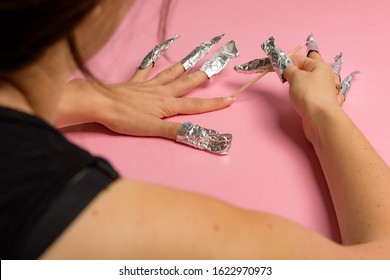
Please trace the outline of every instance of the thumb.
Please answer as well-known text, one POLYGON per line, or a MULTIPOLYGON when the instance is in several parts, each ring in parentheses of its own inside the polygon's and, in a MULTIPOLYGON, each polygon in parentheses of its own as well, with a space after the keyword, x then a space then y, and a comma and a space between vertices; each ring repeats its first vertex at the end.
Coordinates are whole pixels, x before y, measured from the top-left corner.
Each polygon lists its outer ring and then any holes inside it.
POLYGON ((293 79, 294 79, 295 75, 299 73, 301 71, 296 65, 292 65, 290 66, 284 70, 283 76, 284 80, 285 78, 290 84, 293 79))

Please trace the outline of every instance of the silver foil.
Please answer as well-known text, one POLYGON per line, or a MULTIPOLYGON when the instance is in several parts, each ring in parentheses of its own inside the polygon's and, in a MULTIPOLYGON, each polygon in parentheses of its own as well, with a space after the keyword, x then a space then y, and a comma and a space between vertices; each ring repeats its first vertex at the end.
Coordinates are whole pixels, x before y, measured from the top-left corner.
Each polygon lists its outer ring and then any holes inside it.
POLYGON ((190 122, 183 123, 178 132, 176 139, 177 142, 185 144, 196 148, 202 150, 208 151, 212 153, 224 155, 228 153, 231 146, 232 138, 232 134, 226 133, 227 134, 222 134, 214 130, 208 129, 192 123, 190 122))
POLYGON ((307 57, 311 51, 315 51, 320 54, 319 49, 315 40, 313 36, 313 34, 310 34, 307 39, 307 47, 306 51, 307 57))
POLYGON ((343 60, 343 53, 339 52, 341 53, 334 58, 333 68, 333 72, 336 74, 340 77, 341 75, 341 71, 343 60))
POLYGON ((262 73, 269 69, 272 65, 270 60, 267 56, 267 58, 261 58, 253 60, 243 64, 234 66, 234 70, 239 73, 249 74, 256 73, 262 73))
POLYGON ((222 71, 230 60, 230 59, 235 58, 239 56, 239 54, 238 50, 234 41, 232 40, 220 48, 204 63, 200 69, 200 71, 201 71, 205 72, 208 77, 209 78, 210 78, 215 75, 222 71))
POLYGON ((347 93, 350 89, 352 84, 352 82, 357 74, 360 74, 360 71, 355 71, 350 74, 342 81, 341 86, 340 93, 345 97, 347 93))
POLYGON ((284 72, 286 68, 293 65, 293 61, 289 58, 288 54, 283 51, 275 44, 275 40, 274 37, 271 37, 265 41, 261 46, 261 47, 266 53, 270 60, 275 71, 278 75, 281 81, 284 82, 286 81, 283 77, 284 72))
POLYGON ((220 41, 225 34, 222 34, 222 35, 214 37, 214 38, 201 44, 198 46, 190 53, 184 58, 180 61, 182 64, 185 70, 187 70, 194 67, 211 49, 213 47, 220 41))
POLYGON ((152 64, 154 65, 154 64, 160 56, 164 54, 166 50, 170 47, 173 42, 181 36, 176 36, 166 41, 155 46, 155 48, 149 52, 143 60, 138 69, 142 70, 148 67, 152 64))

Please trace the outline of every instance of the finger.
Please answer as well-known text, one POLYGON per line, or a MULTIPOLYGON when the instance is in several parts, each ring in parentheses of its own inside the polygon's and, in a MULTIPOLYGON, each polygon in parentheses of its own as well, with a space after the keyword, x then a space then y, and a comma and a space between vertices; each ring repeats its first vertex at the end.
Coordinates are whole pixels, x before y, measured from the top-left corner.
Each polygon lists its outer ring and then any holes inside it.
POLYGON ((309 51, 308 57, 314 59, 314 60, 324 62, 324 61, 320 54, 316 51, 311 51, 310 53, 309 51))
POLYGON ((173 104, 172 109, 174 115, 179 114, 197 114, 202 113, 219 110, 225 108, 229 106, 234 102, 235 98, 223 97, 219 97, 215 98, 177 98, 173 104))
MULTIPOLYGON (((289 83, 293 80, 295 75, 299 73, 301 70, 299 68, 299 64, 296 64, 286 68, 283 74, 283 78, 287 80, 289 83)), ((295 61, 294 62, 295 64, 295 61)))
POLYGON ((197 71, 189 75, 179 79, 165 86, 166 90, 167 93, 171 96, 177 97, 181 97, 208 80, 208 78, 206 74, 202 71, 197 71))
POLYGON ((345 101, 345 96, 339 92, 336 97, 337 101, 340 106, 342 106, 345 101))
POLYGON ((338 74, 334 73, 334 80, 336 85, 336 89, 339 90, 341 89, 341 78, 338 74))
POLYGON ((153 64, 152 64, 147 67, 143 69, 138 68, 130 80, 130 81, 135 82, 143 82, 147 80, 150 72, 151 72, 152 68, 153 68, 153 64))
POLYGON ((184 69, 183 65, 179 62, 175 64, 164 70, 158 74, 149 81, 149 84, 153 86, 157 86, 164 85, 173 81, 177 79, 178 77, 184 73, 184 69))
POLYGON ((176 137, 181 126, 181 123, 173 122, 165 120, 159 119, 154 119, 150 124, 149 128, 145 130, 145 135, 143 136, 156 137, 160 137, 169 139, 174 140, 176 140, 176 137))

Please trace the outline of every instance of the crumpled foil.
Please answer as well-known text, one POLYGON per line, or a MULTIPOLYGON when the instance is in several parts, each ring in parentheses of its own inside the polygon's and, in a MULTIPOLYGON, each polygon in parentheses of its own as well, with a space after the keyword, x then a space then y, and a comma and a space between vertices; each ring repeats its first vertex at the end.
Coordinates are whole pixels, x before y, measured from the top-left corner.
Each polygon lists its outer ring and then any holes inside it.
POLYGON ((154 64, 160 56, 164 54, 166 51, 176 39, 177 39, 181 36, 178 35, 164 42, 159 44, 148 53, 138 68, 140 70, 144 69, 148 67, 152 64, 154 65, 154 64))
POLYGON ((177 142, 185 144, 196 148, 202 150, 208 151, 212 153, 224 155, 228 153, 231 146, 232 138, 232 134, 227 133, 225 134, 220 133, 214 130, 208 129, 192 123, 190 122, 183 123, 178 132, 176 139, 177 142))
POLYGON ((235 58, 239 56, 239 54, 238 50, 234 41, 233 40, 227 43, 216 51, 211 58, 210 58, 204 63, 200 69, 200 71, 202 71, 210 78, 215 75, 222 71, 227 64, 230 60, 230 59, 235 58))
POLYGON ((317 51, 315 52, 320 53, 319 50, 318 46, 313 36, 313 34, 310 34, 307 39, 307 47, 306 51, 307 57, 311 51, 317 51))
POLYGON ((194 67, 211 49, 213 47, 220 41, 225 34, 222 34, 222 35, 214 37, 214 38, 201 44, 198 46, 190 53, 184 58, 180 61, 182 64, 185 70, 187 70, 194 67))
POLYGON ((360 71, 355 71, 350 74, 343 80, 341 84, 340 93, 345 97, 347 93, 350 89, 352 84, 352 82, 357 74, 360 74, 360 71))
POLYGON ((284 72, 286 68, 293 65, 293 61, 289 58, 288 54, 283 51, 276 45, 274 37, 271 37, 265 41, 261 46, 261 47, 266 53, 270 60, 275 71, 278 75, 281 81, 284 82, 286 81, 283 77, 284 72))
MULTIPOLYGON (((234 66, 234 70, 239 73, 249 74, 256 73, 262 73, 269 69, 271 67, 272 67, 270 59, 267 57, 268 58, 263 58, 255 59, 243 64, 234 66)), ((273 72, 273 67, 272 70, 273 72)))
POLYGON ((340 77, 341 75, 341 70, 343 59, 343 53, 339 52, 341 53, 335 57, 334 60, 333 68, 333 72, 340 77))

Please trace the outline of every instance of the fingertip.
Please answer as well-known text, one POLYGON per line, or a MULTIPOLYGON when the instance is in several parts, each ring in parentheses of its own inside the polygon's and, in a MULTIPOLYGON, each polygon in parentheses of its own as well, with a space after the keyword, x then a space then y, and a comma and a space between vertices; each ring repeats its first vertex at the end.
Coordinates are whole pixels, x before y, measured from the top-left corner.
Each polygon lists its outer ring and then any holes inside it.
POLYGON ((152 64, 145 68, 137 68, 135 72, 130 80, 135 81, 144 81, 148 79, 149 74, 151 71, 153 67, 153 64, 152 64))
POLYGON ((229 105, 233 104, 237 97, 238 96, 231 95, 230 96, 222 97, 223 102, 228 103, 229 105))
POLYGON ((307 57, 311 58, 315 60, 323 61, 323 60, 319 52, 315 50, 311 50, 308 54, 307 57))

